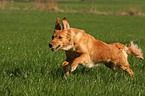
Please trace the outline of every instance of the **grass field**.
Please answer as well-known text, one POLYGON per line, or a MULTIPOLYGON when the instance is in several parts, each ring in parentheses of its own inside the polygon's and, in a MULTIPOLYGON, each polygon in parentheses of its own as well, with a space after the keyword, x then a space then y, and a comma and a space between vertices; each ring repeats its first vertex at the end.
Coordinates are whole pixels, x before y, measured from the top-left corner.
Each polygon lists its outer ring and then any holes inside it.
POLYGON ((123 43, 128 45, 131 40, 138 44, 139 47, 142 48, 143 54, 145 51, 145 26, 145 18, 137 16, 125 16, 103 15, 71 13, 52 13, 48 11, 32 10, 26 10, 28 11, 20 10, 13 10, 7 9, 3 10, 0 10, 0 67, 0 96, 63 96, 102 96, 145 96, 145 61, 136 58, 129 55, 128 59, 131 68, 135 74, 134 78, 130 77, 128 73, 124 72, 123 75, 119 72, 113 71, 107 68, 103 65, 89 69, 82 66, 81 65, 72 73, 66 79, 63 74, 62 67, 62 63, 65 59, 65 55, 63 49, 56 52, 51 52, 48 45, 51 40, 51 35, 53 34, 56 17, 61 17, 59 18, 67 17, 71 27, 83 29, 88 33, 92 35, 97 39, 101 40, 108 43, 117 42, 123 43))

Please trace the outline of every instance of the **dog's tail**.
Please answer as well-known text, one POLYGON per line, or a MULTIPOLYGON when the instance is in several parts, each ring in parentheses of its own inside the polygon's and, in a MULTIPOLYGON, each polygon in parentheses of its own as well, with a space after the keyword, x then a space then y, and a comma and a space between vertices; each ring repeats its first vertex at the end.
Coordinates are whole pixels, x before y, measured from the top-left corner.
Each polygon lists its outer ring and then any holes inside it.
POLYGON ((129 47, 128 48, 127 53, 133 55, 137 57, 137 58, 144 59, 143 56, 142 50, 138 48, 138 45, 133 43, 133 41, 131 41, 131 43, 129 47))
POLYGON ((144 59, 143 56, 142 50, 138 48, 137 44, 134 44, 132 40, 131 43, 129 47, 126 46, 120 43, 111 43, 109 44, 114 45, 121 50, 122 50, 128 54, 130 54, 136 56, 137 58, 144 59))

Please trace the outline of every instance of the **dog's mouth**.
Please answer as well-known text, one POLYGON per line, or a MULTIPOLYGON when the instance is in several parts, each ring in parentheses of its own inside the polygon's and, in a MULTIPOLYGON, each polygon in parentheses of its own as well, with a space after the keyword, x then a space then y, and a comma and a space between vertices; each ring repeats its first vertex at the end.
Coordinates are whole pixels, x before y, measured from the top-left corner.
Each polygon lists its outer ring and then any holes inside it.
POLYGON ((60 45, 59 45, 55 48, 50 49, 53 51, 57 51, 60 47, 60 45))

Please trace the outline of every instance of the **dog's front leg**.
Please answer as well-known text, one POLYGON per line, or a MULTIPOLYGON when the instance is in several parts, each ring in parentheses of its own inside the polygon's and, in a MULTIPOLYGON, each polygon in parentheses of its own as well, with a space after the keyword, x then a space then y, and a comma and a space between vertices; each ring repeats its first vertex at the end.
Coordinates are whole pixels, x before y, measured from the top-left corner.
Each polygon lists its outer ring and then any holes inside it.
POLYGON ((81 64, 86 62, 86 60, 87 62, 89 57, 88 54, 85 53, 75 59, 71 65, 71 72, 75 70, 77 68, 78 64, 81 64))
POLYGON ((63 66, 63 70, 66 75, 69 75, 68 66, 69 66, 69 62, 68 61, 64 61, 62 65, 63 66))

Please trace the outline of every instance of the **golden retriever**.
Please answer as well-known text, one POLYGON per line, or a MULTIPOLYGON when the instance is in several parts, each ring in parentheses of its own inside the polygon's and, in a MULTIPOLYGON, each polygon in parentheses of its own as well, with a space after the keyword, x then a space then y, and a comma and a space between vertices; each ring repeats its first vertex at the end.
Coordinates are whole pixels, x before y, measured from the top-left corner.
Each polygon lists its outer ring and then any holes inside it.
POLYGON ((62 21, 63 25, 63 30, 61 25, 59 22, 60 19, 58 17, 57 20, 55 27, 55 31, 52 37, 52 41, 49 43, 49 47, 50 47, 52 51, 56 51, 60 49, 61 49, 65 50, 66 56, 66 61, 64 61, 62 65, 63 67, 63 69, 66 75, 69 75, 69 65, 71 68, 71 72, 75 70, 77 68, 78 64, 81 64, 87 67, 91 67, 96 66, 99 62, 103 62, 106 66, 114 70, 117 70, 122 69, 126 71, 131 75, 129 76, 134 76, 134 74, 132 70, 130 69, 129 64, 127 60, 127 54, 130 54, 135 56, 138 58, 144 59, 140 48, 139 50, 136 44, 135 46, 132 41, 130 47, 126 47, 126 46, 120 43, 112 43, 108 44, 99 40, 97 40, 92 36, 88 34, 83 30, 78 29, 74 28, 70 28, 69 24, 66 20, 66 18, 65 17, 62 21))

